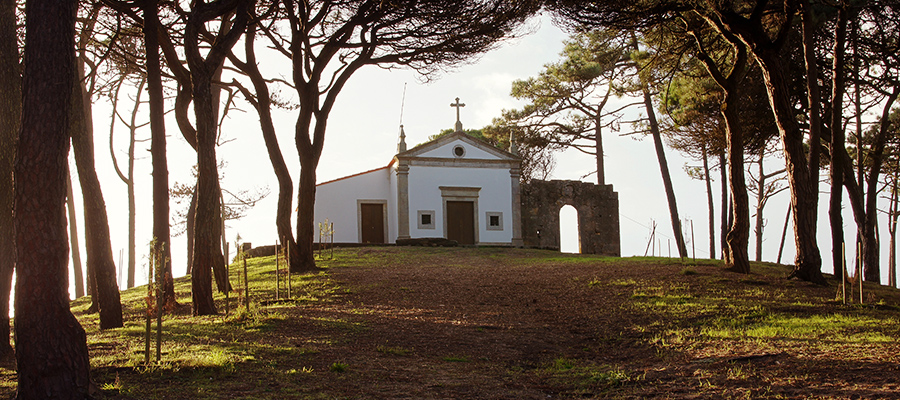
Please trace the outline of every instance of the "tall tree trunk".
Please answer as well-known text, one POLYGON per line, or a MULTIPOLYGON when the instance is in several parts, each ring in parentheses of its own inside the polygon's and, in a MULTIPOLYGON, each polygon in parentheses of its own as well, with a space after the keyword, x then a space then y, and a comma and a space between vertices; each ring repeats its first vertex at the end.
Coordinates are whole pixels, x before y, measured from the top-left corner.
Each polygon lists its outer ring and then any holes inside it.
MULTIPOLYGON (((789 3, 787 21, 780 27, 781 31, 774 42, 761 28, 763 13, 755 13, 748 19, 735 14, 717 13, 716 18, 721 28, 739 37, 741 42, 746 43, 760 66, 769 99, 782 144, 791 194, 791 202, 796 252, 795 265, 789 277, 796 278, 824 285, 826 282, 821 272, 821 259, 816 238, 818 191, 818 161, 817 157, 807 158, 804 143, 804 136, 795 115, 795 109, 791 100, 790 80, 787 75, 788 67, 782 53, 784 40, 792 26, 793 5, 789 3)), ((813 148, 819 146, 818 137, 811 143, 813 148)), ((735 45, 736 40, 730 39, 735 45)))
POLYGON ((73 269, 73 277, 75 285, 76 299, 85 295, 85 283, 78 239, 78 232, 77 227, 71 175, 67 167, 67 185, 66 189, 67 199, 66 203, 69 219, 69 236, 72 247, 71 246, 73 269))
MULTIPOLYGON (((297 234, 298 253, 290 256, 296 257, 299 264, 299 269, 291 272, 305 272, 312 271, 317 269, 314 258, 314 250, 313 243, 315 234, 314 229, 314 207, 316 187, 316 169, 318 162, 318 157, 313 154, 300 152, 301 173, 298 188, 298 201, 297 234)), ((294 263, 292 259, 292 268, 294 263)))
POLYGON ((720 242, 720 247, 722 250, 722 259, 728 264, 728 258, 726 250, 727 245, 726 240, 727 234, 730 227, 729 220, 730 201, 727 168, 726 153, 723 151, 719 153, 720 177, 721 186, 720 191, 722 196, 721 203, 720 242))
POLYGON ((95 301, 99 308, 101 329, 123 327, 122 311, 116 276, 116 268, 111 250, 108 218, 99 180, 96 174, 94 162, 93 135, 90 98, 84 86, 82 64, 78 62, 76 75, 78 79, 70 90, 72 106, 70 110, 70 131, 79 179, 83 195, 86 249, 87 253, 88 273, 93 275, 95 301))
POLYGON ((602 111, 606 104, 612 91, 610 86, 607 91, 604 97, 598 105, 596 109, 596 114, 594 118, 595 130, 594 134, 597 172, 598 185, 605 185, 605 172, 604 153, 602 135, 602 111))
POLYGON ((900 87, 896 87, 888 97, 882 113, 880 125, 871 154, 871 169, 867 178, 865 223, 863 239, 864 247, 863 263, 864 267, 864 280, 871 282, 880 282, 879 251, 877 232, 877 217, 878 211, 877 207, 879 178, 884 157, 886 142, 889 135, 890 117, 890 111, 900 92, 900 87))
POLYGON ((137 125, 136 119, 140 109, 141 97, 146 82, 143 78, 138 86, 128 126, 129 134, 129 141, 127 167, 124 173, 119 166, 114 145, 114 129, 116 121, 119 115, 118 110, 118 100, 121 87, 125 78, 123 74, 115 84, 116 88, 111 96, 112 104, 109 133, 109 148, 113 166, 121 181, 126 184, 128 207, 128 265, 126 273, 126 288, 134 287, 136 260, 136 215, 134 181, 134 155, 137 125))
POLYGON ((212 295, 211 281, 213 268, 224 268, 225 260, 220 246, 222 234, 221 215, 219 207, 220 192, 216 153, 217 114, 212 85, 212 80, 231 48, 243 34, 248 21, 248 2, 243 1, 235 3, 196 3, 186 23, 184 38, 185 53, 191 76, 193 103, 196 125, 196 136, 198 164, 197 195, 195 213, 192 270, 193 315, 217 314, 212 295), (222 27, 214 38, 212 47, 201 56, 200 33, 206 31, 205 24, 219 17, 223 18, 222 27), (234 16, 234 23, 226 22, 234 16))
POLYGON ((765 148, 761 148, 759 153, 758 170, 757 203, 756 207, 755 230, 755 261, 760 262, 762 261, 762 250, 764 225, 763 210, 766 201, 765 192, 765 188, 766 176, 764 166, 765 148))
POLYGON ((889 246, 888 284, 891 287, 897 287, 897 268, 896 245, 896 237, 898 217, 900 214, 900 210, 898 210, 898 189, 898 173, 894 172, 891 184, 891 191, 889 211, 889 221, 888 225, 890 245, 889 246))
POLYGON ((13 221, 14 190, 13 178, 22 106, 21 77, 16 26, 16 0, 1 0, 0 5, 0 358, 10 355, 13 350, 10 344, 9 300, 15 263, 15 229, 13 221))
POLYGON ((69 309, 67 269, 68 259, 68 244, 65 221, 66 173, 69 135, 68 131, 72 88, 77 85, 74 54, 74 29, 77 1, 29 0, 26 9, 26 37, 22 128, 19 138, 15 180, 22 183, 15 187, 17 269, 15 321, 18 383, 17 399, 89 399, 90 367, 85 332, 69 309))
MULTIPOLYGON (((737 105, 738 101, 737 88, 738 80, 732 87, 725 90, 725 97, 722 103, 722 113, 726 123, 726 141, 727 145, 729 180, 734 217, 726 239, 727 247, 726 267, 731 270, 745 274, 750 272, 748 251, 750 222, 748 196, 744 172, 743 151, 743 134, 738 115, 737 105)), ((744 69, 743 65, 734 68, 744 69)))
POLYGON ((195 209, 192 272, 192 287, 193 315, 208 315, 217 313, 212 295, 212 271, 214 263, 224 265, 225 261, 219 246, 221 234, 218 175, 216 154, 215 125, 216 118, 211 107, 210 81, 202 82, 203 76, 194 75, 194 107, 197 125, 198 154, 198 175, 196 192, 197 196, 195 209))
POLYGON ((810 181, 811 174, 803 141, 803 134, 794 115, 794 108, 790 101, 790 91, 786 74, 787 68, 777 51, 756 48, 755 53, 762 68, 762 72, 780 136, 785 157, 791 194, 792 220, 794 228, 794 237, 796 252, 794 268, 789 276, 824 285, 826 282, 821 272, 821 257, 817 243, 816 233, 818 181, 810 181))
POLYGON ((834 58, 832 70, 834 74, 832 78, 833 85, 839 85, 833 87, 831 106, 832 112, 830 124, 831 136, 831 147, 830 178, 831 182, 829 208, 829 221, 831 226, 832 256, 834 277, 843 279, 844 247, 844 240, 842 206, 844 172, 842 163, 838 160, 838 156, 845 147, 845 136, 842 117, 842 108, 844 77, 842 72, 844 67, 844 49, 847 21, 845 8, 840 7, 838 22, 835 29, 834 58))
POLYGON ((714 204, 709 164, 708 158, 709 156, 706 146, 703 145, 702 150, 702 154, 704 175, 704 179, 706 187, 708 208, 708 220, 709 242, 709 253, 711 259, 716 259, 715 244, 715 219, 714 204))
MULTIPOLYGON (((248 28, 248 32, 245 36, 245 47, 246 63, 234 62, 240 68, 250 77, 256 94, 255 96, 245 89, 241 88, 246 98, 256 109, 260 119, 261 132, 266 146, 267 152, 279 185, 275 223, 280 242, 289 249, 290 254, 299 254, 299 250, 295 241, 291 225, 291 216, 293 200, 293 183, 278 142, 271 111, 271 97, 266 83, 258 68, 255 53, 255 43, 256 29, 255 25, 248 28)), ((301 269, 300 257, 292 257, 290 269, 296 271, 301 269)))
POLYGON ((688 255, 683 237, 680 218, 678 212, 676 199, 669 171, 658 123, 655 114, 651 96, 648 85, 642 81, 642 91, 644 103, 648 118, 651 132, 662 177, 667 199, 670 217, 679 257, 683 258, 688 257, 688 255))
POLYGON ((192 275, 193 267, 194 233, 195 216, 196 214, 197 195, 196 184, 192 191, 191 200, 187 211, 186 220, 186 226, 185 230, 187 246, 187 264, 186 275, 192 275))
POLYGON ((158 0, 145 0, 142 5, 144 18, 143 27, 149 101, 153 190, 153 235, 157 252, 162 251, 164 256, 162 295, 165 306, 170 310, 177 306, 174 287, 171 256, 169 190, 166 147, 164 97, 161 76, 158 36, 159 32, 158 8, 158 0))

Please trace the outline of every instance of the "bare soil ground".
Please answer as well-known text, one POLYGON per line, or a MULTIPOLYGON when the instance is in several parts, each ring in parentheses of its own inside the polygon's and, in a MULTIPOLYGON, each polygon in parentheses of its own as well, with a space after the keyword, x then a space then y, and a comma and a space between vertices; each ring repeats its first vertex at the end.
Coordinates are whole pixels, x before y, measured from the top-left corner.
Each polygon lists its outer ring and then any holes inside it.
MULTIPOLYGON (((880 288, 869 296, 876 306, 845 306, 835 300, 835 286, 820 287, 779 277, 786 269, 754 264, 755 274, 748 276, 723 271, 714 261, 685 267, 678 259, 610 259, 517 249, 438 249, 375 247, 340 250, 324 275, 336 289, 326 300, 271 304, 267 309, 279 317, 261 329, 190 339, 220 342, 247 356, 225 367, 175 367, 152 369, 97 362, 93 374, 100 390, 97 397, 123 399, 168 398, 301 399, 305 398, 396 399, 706 398, 873 399, 900 398, 897 290, 880 288), (778 321, 795 319, 807 329, 801 335, 780 327, 778 321), (833 319, 818 320, 819 316, 849 318, 848 327, 828 328, 833 319), (733 331, 749 330, 735 337, 733 331)), ((109 343, 91 345, 92 357, 104 352, 126 352, 109 343)), ((4 369, 8 396, 14 388, 14 372, 4 369)))

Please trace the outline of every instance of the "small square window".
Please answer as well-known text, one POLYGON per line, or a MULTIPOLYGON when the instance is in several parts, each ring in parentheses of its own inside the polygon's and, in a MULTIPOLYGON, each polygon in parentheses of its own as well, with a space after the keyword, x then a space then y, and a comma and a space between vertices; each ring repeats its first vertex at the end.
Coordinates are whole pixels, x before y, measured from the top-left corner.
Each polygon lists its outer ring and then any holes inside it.
POLYGON ((487 225, 486 230, 503 230, 503 221, 501 212, 486 212, 487 225))
POLYGON ((434 217, 435 211, 431 210, 419 210, 418 212, 417 225, 418 229, 435 229, 435 219, 434 217))

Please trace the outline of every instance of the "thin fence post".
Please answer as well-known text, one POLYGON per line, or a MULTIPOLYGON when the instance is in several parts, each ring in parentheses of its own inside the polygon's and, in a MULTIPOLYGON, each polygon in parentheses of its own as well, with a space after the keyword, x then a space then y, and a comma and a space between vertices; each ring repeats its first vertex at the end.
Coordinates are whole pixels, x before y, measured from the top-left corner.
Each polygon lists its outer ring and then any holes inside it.
POLYGON ((286 257, 287 275, 287 297, 289 300, 292 299, 291 288, 292 281, 291 271, 290 266, 291 268, 291 260, 290 245, 285 248, 286 257))
POLYGON ((279 293, 280 281, 280 248, 278 242, 276 242, 275 257, 276 255, 276 268, 275 272, 276 278, 275 299, 276 301, 280 299, 279 293))
POLYGON ((860 300, 860 304, 864 304, 863 287, 863 265, 862 248, 862 244, 860 241, 858 244, 857 258, 858 260, 857 267, 858 265, 857 272, 857 278, 860 284, 859 286, 860 300))
POLYGON ((694 227, 693 220, 690 221, 691 225, 691 235, 692 251, 692 255, 694 264, 696 264, 696 249, 695 244, 694 227))
POLYGON ((149 261, 149 269, 147 289, 148 288, 146 303, 146 313, 145 336, 145 365, 149 364, 150 356, 150 341, 152 321, 151 301, 153 297, 153 280, 156 254, 155 241, 151 245, 149 261))
POLYGON ((246 257, 242 257, 243 261, 244 271, 244 301, 246 310, 249 314, 250 309, 249 304, 250 304, 249 299, 249 288, 247 270, 247 264, 246 257))
POLYGON ((161 348, 162 326, 162 315, 163 311, 162 296, 162 285, 158 284, 165 279, 161 277, 163 268, 161 267, 167 262, 163 259, 165 252, 159 249, 156 256, 157 257, 156 268, 156 285, 157 323, 156 348, 156 362, 159 363, 161 359, 161 348))

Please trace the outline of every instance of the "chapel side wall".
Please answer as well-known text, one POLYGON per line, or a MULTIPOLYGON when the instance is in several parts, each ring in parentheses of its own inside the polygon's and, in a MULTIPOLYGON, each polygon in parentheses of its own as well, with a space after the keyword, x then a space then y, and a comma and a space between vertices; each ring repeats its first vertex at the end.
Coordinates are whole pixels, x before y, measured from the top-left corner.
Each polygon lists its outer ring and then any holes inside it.
POLYGON ((582 253, 621 256, 618 196, 611 185, 597 185, 585 182, 556 180, 550 181, 533 180, 522 186, 522 219, 524 246, 560 250, 560 231, 559 210, 565 205, 571 205, 578 211, 579 231, 582 253))
MULTIPOLYGON (((386 202, 389 213, 390 185, 390 168, 384 168, 367 173, 338 180, 318 185, 316 189, 316 197, 314 217, 314 224, 324 222, 326 218, 334 224, 335 233, 334 238, 334 243, 360 243, 359 228, 358 200, 377 202, 386 202)), ((391 237, 391 228, 388 224, 388 235, 386 239, 391 237)), ((319 231, 316 224, 314 233, 319 231)))
POLYGON ((440 187, 480 187, 477 204, 478 242, 484 244, 510 244, 512 240, 512 195, 510 189, 510 175, 508 167, 494 168, 444 167, 418 166, 412 165, 409 174, 409 196, 410 234, 411 238, 445 237, 443 201, 440 187), (434 229, 418 229, 418 214, 419 210, 433 210, 435 214, 434 229), (487 212, 502 212, 502 230, 487 230, 487 212))

